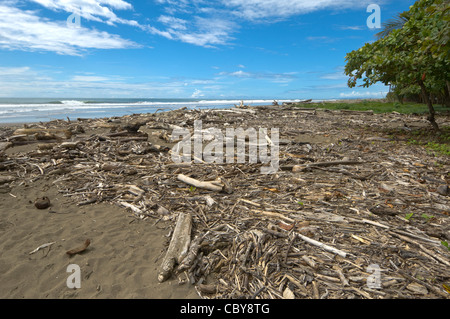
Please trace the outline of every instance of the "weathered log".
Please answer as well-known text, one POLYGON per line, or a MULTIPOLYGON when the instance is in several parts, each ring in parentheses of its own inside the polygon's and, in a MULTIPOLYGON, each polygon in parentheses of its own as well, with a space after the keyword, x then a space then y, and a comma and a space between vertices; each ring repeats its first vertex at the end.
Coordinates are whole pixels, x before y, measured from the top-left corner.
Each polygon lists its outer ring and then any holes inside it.
POLYGON ((222 191, 223 187, 218 185, 211 182, 201 181, 191 178, 182 174, 179 174, 177 178, 181 181, 187 184, 191 185, 195 187, 209 190, 214 191, 222 191))
POLYGON ((67 139, 71 138, 72 136, 72 132, 68 130, 60 129, 18 129, 14 132, 13 136, 22 135, 32 135, 36 134, 40 136, 44 136, 48 135, 49 136, 56 135, 59 137, 63 137, 67 139))
POLYGON ((160 269, 158 273, 158 281, 163 282, 167 280, 171 275, 174 269, 175 265, 181 261, 186 255, 188 251, 190 245, 190 241, 192 224, 192 217, 190 214, 180 213, 178 217, 177 223, 175 227, 169 247, 161 265, 160 269))

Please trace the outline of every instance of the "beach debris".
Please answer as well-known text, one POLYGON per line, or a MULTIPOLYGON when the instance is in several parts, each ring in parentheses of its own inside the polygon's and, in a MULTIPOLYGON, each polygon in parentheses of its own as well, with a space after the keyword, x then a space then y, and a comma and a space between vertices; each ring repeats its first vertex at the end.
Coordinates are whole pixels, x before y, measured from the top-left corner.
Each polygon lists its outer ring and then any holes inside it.
POLYGON ((38 247, 32 251, 28 253, 30 254, 29 255, 36 253, 36 252, 45 248, 50 247, 57 242, 51 242, 49 243, 43 244, 38 247))
POLYGON ((177 178, 181 181, 187 184, 191 185, 195 187, 218 192, 222 191, 224 187, 220 185, 220 181, 200 181, 182 174, 179 174, 177 178))
POLYGON ((172 237, 171 241, 165 256, 159 270, 158 277, 158 282, 164 282, 171 276, 174 269, 175 265, 181 262, 186 256, 191 242, 191 238, 192 218, 191 214, 179 213, 177 221, 172 237))
POLYGON ((14 145, 12 144, 14 143, 9 142, 0 142, 0 155, 6 150, 14 145))
POLYGON ((17 136, 23 137, 24 136, 30 136, 34 137, 35 140, 42 140, 65 139, 69 139, 71 138, 73 133, 69 130, 63 129, 53 129, 28 128, 24 129, 17 129, 14 133, 12 137, 17 136))
POLYGON ((441 185, 437 188, 437 192, 441 195, 446 196, 450 195, 450 190, 448 186, 449 185, 441 185))
POLYGON ((90 244, 91 243, 90 239, 86 239, 86 240, 83 245, 80 246, 76 248, 70 250, 65 253, 70 256, 71 256, 84 252, 90 244))
POLYGON ((17 179, 13 176, 8 176, 0 175, 0 185, 3 184, 9 183, 17 179))
POLYGON ((51 205, 50 201, 48 197, 44 196, 45 197, 37 198, 34 202, 34 204, 36 208, 41 210, 46 209, 51 205))
MULTIPOLYGON (((195 286, 201 298, 261 298, 265 299, 300 298, 331 299, 354 298, 374 299, 383 298, 450 298, 445 288, 448 284, 450 259, 447 246, 450 239, 448 192, 449 178, 448 157, 430 153, 423 146, 405 142, 418 137, 403 129, 405 124, 414 131, 429 124, 421 115, 381 114, 324 110, 295 104, 283 107, 271 106, 233 108, 224 110, 182 109, 152 114, 137 114, 101 119, 87 119, 69 122, 60 120, 28 125, 27 129, 44 130, 68 130, 72 132, 71 139, 36 140, 34 133, 15 135, 12 128, 0 130, 0 143, 13 143, 0 157, 0 182, 7 186, 3 192, 16 194, 14 187, 51 183, 65 199, 81 207, 88 204, 107 203, 124 207, 124 217, 162 227, 170 234, 158 273, 163 281, 178 277, 195 286), (192 151, 194 162, 174 163, 170 149, 177 143, 166 139, 175 128, 187 130, 192 134, 195 120, 202 120, 202 134, 208 135, 215 129, 279 128, 279 171, 268 175, 261 174, 262 163, 249 163, 247 146, 244 163, 236 163, 236 155, 225 162, 209 163, 200 155, 192 151), (382 289, 370 287, 369 283, 379 283, 382 289), (176 253, 174 247, 181 247, 182 254, 176 253)), ((262 138, 272 148, 274 141, 268 134, 262 138)), ((448 117, 442 116, 442 124, 449 125, 448 117)), ((47 132, 63 137, 63 133, 47 132)))

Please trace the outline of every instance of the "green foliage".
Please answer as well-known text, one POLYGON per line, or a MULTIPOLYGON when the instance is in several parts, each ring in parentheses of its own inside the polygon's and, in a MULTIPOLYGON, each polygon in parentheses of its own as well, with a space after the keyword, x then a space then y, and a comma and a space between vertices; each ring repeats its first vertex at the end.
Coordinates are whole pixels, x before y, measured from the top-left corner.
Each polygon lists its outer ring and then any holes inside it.
MULTIPOLYGON (((312 108, 317 108, 337 110, 345 109, 346 110, 355 110, 366 111, 371 110, 377 114, 393 112, 393 111, 404 114, 425 114, 428 110, 426 105, 417 103, 407 103, 401 104, 398 102, 385 102, 382 100, 377 101, 365 101, 349 103, 342 102, 334 103, 313 103, 308 106, 312 108)), ((448 109, 442 106, 436 106, 435 108, 437 112, 446 112, 448 109)), ((306 107, 302 104, 297 105, 302 108, 306 107)))
POLYGON ((427 222, 434 218, 434 216, 431 216, 424 213, 424 214, 421 215, 422 218, 426 219, 427 222))
POLYGON ((450 251, 450 249, 449 245, 447 241, 441 241, 441 244, 444 246, 450 251))
POLYGON ((358 80, 362 80, 362 87, 368 87, 378 82, 393 86, 396 93, 400 95, 404 94, 431 93, 442 94, 447 84, 446 82, 450 77, 450 2, 445 0, 418 0, 407 12, 402 14, 401 28, 393 28, 377 41, 365 44, 362 48, 353 51, 347 54, 346 61, 345 74, 349 76, 348 87, 356 87, 358 80))
POLYGON ((429 142, 426 146, 427 148, 436 152, 440 154, 450 156, 450 145, 433 142, 429 142))
POLYGON ((411 214, 406 214, 405 218, 406 220, 410 220, 413 215, 415 214, 413 213, 409 213, 411 214))

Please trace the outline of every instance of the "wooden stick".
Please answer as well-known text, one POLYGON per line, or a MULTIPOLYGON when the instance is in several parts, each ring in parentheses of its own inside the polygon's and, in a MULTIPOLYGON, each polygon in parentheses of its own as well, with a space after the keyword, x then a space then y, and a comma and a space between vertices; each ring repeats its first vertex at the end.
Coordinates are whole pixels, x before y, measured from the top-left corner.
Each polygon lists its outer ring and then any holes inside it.
POLYGON ((278 218, 283 220, 291 224, 295 222, 296 221, 292 219, 279 213, 264 211, 259 210, 255 210, 253 209, 252 211, 257 213, 265 215, 272 218, 278 218))
POLYGON ((366 162, 356 161, 332 161, 328 162, 318 162, 300 165, 296 165, 292 168, 292 172, 299 172, 305 170, 306 168, 319 167, 324 167, 342 165, 358 165, 363 164, 366 162))
POLYGON ((47 247, 49 247, 54 244, 56 243, 54 242, 50 242, 52 243, 48 243, 41 245, 34 250, 29 253, 30 255, 36 253, 38 251, 47 247))
POLYGON ((135 206, 126 202, 120 201, 119 204, 125 207, 129 208, 135 212, 136 213, 141 214, 143 213, 142 210, 135 206))
POLYGON ((180 262, 186 255, 188 251, 190 244, 191 231, 192 225, 192 217, 190 214, 180 213, 176 224, 168 250, 161 265, 158 275, 158 281, 163 282, 168 279, 171 275, 176 264, 180 262))
POLYGON ((301 239, 315 246, 317 246, 321 248, 326 251, 334 253, 344 258, 346 257, 347 253, 344 252, 333 247, 327 245, 305 236, 298 233, 295 233, 296 236, 301 239))
POLYGON ((177 178, 181 181, 185 183, 196 187, 213 191, 222 191, 223 187, 217 185, 210 182, 205 182, 194 179, 189 177, 182 174, 179 174, 177 178))

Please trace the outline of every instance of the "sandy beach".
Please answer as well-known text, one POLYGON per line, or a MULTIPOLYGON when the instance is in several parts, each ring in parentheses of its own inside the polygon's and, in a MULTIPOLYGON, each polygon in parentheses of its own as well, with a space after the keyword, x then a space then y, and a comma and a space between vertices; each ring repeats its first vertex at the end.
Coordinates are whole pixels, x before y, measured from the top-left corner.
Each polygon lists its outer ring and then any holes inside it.
MULTIPOLYGON (((195 299, 199 297, 192 285, 186 284, 180 286, 176 278, 160 284, 157 279, 157 272, 167 248, 168 236, 170 231, 169 224, 162 221, 156 224, 156 219, 144 221, 131 217, 123 207, 105 203, 93 205, 80 206, 57 190, 54 183, 57 178, 50 176, 31 181, 26 179, 22 185, 0 190, 0 298, 28 299, 91 298, 106 298, 195 299), (67 271, 67 267, 72 264, 79 265, 81 272, 81 289, 71 289, 67 287, 67 278, 72 274, 67 271), (66 254, 68 250, 80 246, 88 238, 92 242, 85 252, 71 257, 66 254), (46 196, 51 200, 51 208, 39 211, 34 204, 35 199, 46 196), (41 245, 55 242, 51 246, 30 254, 34 250, 41 245)), ((7 156, 15 157, 37 149, 36 144, 12 147, 6 151, 7 156)), ((4 125, 2 127, 22 127, 22 125, 4 125)))

